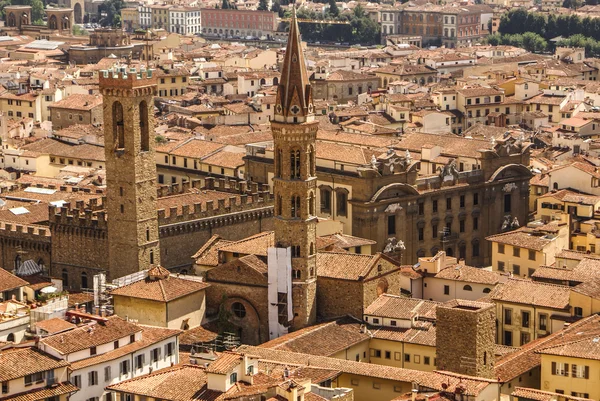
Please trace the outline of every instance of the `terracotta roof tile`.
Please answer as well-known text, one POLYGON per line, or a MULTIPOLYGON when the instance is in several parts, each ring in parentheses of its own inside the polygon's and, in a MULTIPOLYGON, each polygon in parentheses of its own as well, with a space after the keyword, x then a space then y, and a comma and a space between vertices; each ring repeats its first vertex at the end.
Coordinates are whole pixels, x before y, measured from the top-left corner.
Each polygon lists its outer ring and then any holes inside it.
POLYGON ((141 327, 133 323, 127 321, 117 316, 110 316, 105 323, 95 323, 77 328, 68 332, 48 337, 39 341, 43 344, 54 349, 61 354, 65 355, 71 353, 83 350, 91 347, 113 342, 118 339, 129 336, 141 331, 141 327))
POLYGON ((456 264, 443 269, 434 276, 437 278, 482 284, 493 285, 497 284, 500 280, 500 274, 496 272, 470 266, 456 264))
POLYGON ((511 278, 505 283, 497 286, 490 294, 492 300, 496 302, 507 302, 532 305, 557 309, 564 310, 569 308, 570 287, 566 286, 549 284, 513 278, 511 278))
POLYGON ((241 363, 243 359, 243 356, 237 353, 227 352, 223 352, 216 360, 210 363, 206 370, 207 373, 226 374, 241 363))
POLYGON ((569 401, 592 401, 592 399, 571 396, 567 394, 561 394, 550 392, 529 388, 519 387, 515 387, 515 389, 510 395, 515 399, 525 399, 535 401, 554 401, 558 400, 569 401))
POLYGON ((28 282, 5 270, 0 267, 0 292, 2 292, 11 290, 28 285, 28 282))
POLYGON ((298 330, 262 344, 261 347, 291 351, 315 355, 330 356, 334 356, 335 354, 361 342, 366 341, 371 337, 365 332, 361 332, 361 323, 359 320, 349 317, 330 322, 324 323, 298 330))
POLYGON ((317 273, 321 277, 349 280, 359 280, 365 276, 378 259, 380 255, 368 255, 349 253, 317 252, 317 273))
POLYGON ((50 387, 40 388, 26 392, 17 394, 10 396, 2 398, 2 401, 34 401, 52 399, 52 398, 67 394, 71 394, 80 390, 71 383, 65 382, 54 385, 50 387))
POLYGON ((119 296, 144 299, 161 302, 168 302, 205 289, 210 285, 206 283, 198 281, 185 279, 172 276, 168 276, 167 278, 153 279, 151 277, 117 288, 110 293, 114 296, 119 296))
POLYGON ((365 310, 364 314, 369 315, 394 319, 399 319, 410 320, 416 315, 432 319, 436 319, 436 312, 437 306, 441 304, 437 302, 389 294, 382 294, 370 305, 365 310))
POLYGON ((2 350, 0 353, 0 381, 7 381, 26 376, 27 375, 59 368, 69 366, 67 361, 60 360, 36 348, 18 348, 2 350))
POLYGON ((52 319, 44 320, 36 323, 35 325, 37 329, 41 329, 50 335, 61 332, 70 330, 76 328, 77 326, 63 319, 59 318, 54 318, 52 319))

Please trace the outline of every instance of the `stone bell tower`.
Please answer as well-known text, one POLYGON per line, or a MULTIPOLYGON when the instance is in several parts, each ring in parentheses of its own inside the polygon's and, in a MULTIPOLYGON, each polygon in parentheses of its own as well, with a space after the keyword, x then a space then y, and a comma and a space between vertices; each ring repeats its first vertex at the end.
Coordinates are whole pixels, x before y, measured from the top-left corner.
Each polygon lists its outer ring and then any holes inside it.
POLYGON ((318 123, 314 118, 314 108, 311 87, 308 76, 294 7, 282 72, 277 91, 274 117, 271 123, 275 154, 275 169, 273 183, 275 199, 275 239, 277 247, 291 247, 292 289, 293 316, 291 328, 296 329, 313 324, 316 320, 316 224, 317 220, 315 208, 316 196, 316 165, 315 146, 318 123))
POLYGON ((153 98, 157 90, 156 79, 150 70, 121 67, 117 67, 113 70, 100 71, 100 88, 103 100, 107 194, 109 261, 109 277, 113 279, 145 269, 160 262, 157 209, 156 169, 154 147, 153 98))

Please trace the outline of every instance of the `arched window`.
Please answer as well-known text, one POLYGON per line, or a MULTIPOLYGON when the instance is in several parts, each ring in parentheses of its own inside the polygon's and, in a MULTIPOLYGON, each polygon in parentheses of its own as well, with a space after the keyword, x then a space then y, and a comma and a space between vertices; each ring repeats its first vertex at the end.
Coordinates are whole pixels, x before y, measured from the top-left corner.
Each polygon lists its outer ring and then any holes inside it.
POLYGON ((314 255, 314 243, 311 242, 310 245, 309 249, 309 253, 310 255, 314 255))
POLYGON ((260 85, 266 85, 266 81, 263 77, 260 81, 260 85))
POLYGON ((464 291, 472 291, 472 287, 469 285, 465 285, 463 288, 464 291))
POLYGON ((81 289, 88 288, 88 279, 87 274, 85 271, 81 273, 81 289))
POLYGON ((283 201, 281 195, 278 195, 277 202, 277 215, 280 216, 282 215, 282 205, 283 201))
POLYGON ((294 179, 299 179, 301 174, 301 165, 300 150, 291 150, 290 153, 290 168, 291 178, 294 179))
POLYGON ((453 249, 449 247, 449 248, 446 249, 446 255, 449 256, 453 256, 453 249))
POLYGON ((118 149, 124 149, 125 145, 124 121, 123 108, 121 102, 113 102, 113 134, 115 142, 115 147, 118 149))
POLYGON ((62 275, 63 287, 68 287, 69 285, 69 283, 68 272, 66 268, 62 270, 62 275))
POLYGON ((292 278, 295 279, 301 279, 301 271, 296 269, 295 268, 292 272, 292 278))
POLYGON ((15 337, 14 333, 9 333, 11 334, 8 334, 7 338, 7 342, 13 342, 15 341, 15 337))
POLYGON ((276 85, 274 86, 278 85, 278 78, 276 77, 274 78, 273 79, 273 85, 276 85))
POLYGON ((308 201, 309 203, 309 214, 310 216, 314 216, 315 214, 315 201, 313 192, 310 192, 308 201))
POLYGON ((348 191, 345 189, 336 189, 336 214, 339 216, 347 216, 347 211, 348 191))
POLYGON ((425 250, 421 249, 420 248, 417 252, 417 257, 420 258, 425 257, 425 250))
POLYGON ((230 383, 232 383, 232 384, 237 382, 237 374, 238 373, 234 372, 230 374, 230 383))
POLYGON ((486 287, 485 289, 484 287, 483 293, 484 293, 486 294, 491 292, 491 289, 486 287))
POLYGON ((22 256, 18 255, 15 257, 14 268, 15 270, 19 268, 21 264, 21 257, 22 256))
POLYGON ((149 253, 150 259, 150 264, 154 264, 154 251, 152 250, 150 250, 150 255, 149 253))
POLYGON ((559 186, 557 182, 554 182, 553 185, 553 189, 558 190, 559 186))
POLYGON ((291 216, 292 218, 296 218, 300 217, 301 211, 300 201, 300 197, 298 196, 292 196, 291 201, 291 216))
POLYGON ((315 161, 315 156, 314 147, 311 145, 309 149, 309 173, 308 175, 312 176, 316 176, 315 161))
POLYGON ((145 152, 150 150, 150 141, 148 115, 148 106, 146 101, 142 101, 139 105, 139 121, 141 136, 141 151, 145 152))
POLYGON ((281 149, 280 148, 277 152, 276 169, 276 173, 275 171, 276 177, 281 177, 282 171, 281 166, 282 168, 282 159, 283 157, 281 149))

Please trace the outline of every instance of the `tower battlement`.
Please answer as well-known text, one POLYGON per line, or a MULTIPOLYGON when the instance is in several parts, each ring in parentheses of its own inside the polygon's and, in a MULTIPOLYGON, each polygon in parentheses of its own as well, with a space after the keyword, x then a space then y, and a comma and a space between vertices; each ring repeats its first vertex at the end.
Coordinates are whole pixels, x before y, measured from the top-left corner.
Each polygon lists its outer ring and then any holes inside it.
POLYGON ((61 208, 53 205, 49 206, 49 221, 50 225, 61 226, 66 226, 74 228, 83 228, 100 229, 105 230, 107 227, 107 215, 104 209, 106 204, 106 197, 102 197, 99 203, 99 199, 93 198, 89 202, 77 201, 74 207, 69 203, 65 203, 61 208))
MULTIPOLYGON (((141 69, 122 67, 115 67, 107 70, 101 70, 99 76, 99 83, 101 91, 104 90, 129 90, 141 88, 155 87, 158 82, 153 69, 139 68, 141 69)), ((118 92, 115 96, 119 96, 118 92)))
MULTIPOLYGON (((159 226, 164 226, 172 224, 184 223, 202 219, 253 210, 268 207, 273 207, 274 204, 272 195, 267 191, 250 195, 244 194, 218 199, 216 202, 212 199, 201 202, 195 202, 192 204, 185 204, 178 206, 173 206, 168 209, 158 209, 158 218, 159 226)), ((210 192, 215 193, 215 191, 203 191, 199 196, 205 195, 210 196, 210 192)))

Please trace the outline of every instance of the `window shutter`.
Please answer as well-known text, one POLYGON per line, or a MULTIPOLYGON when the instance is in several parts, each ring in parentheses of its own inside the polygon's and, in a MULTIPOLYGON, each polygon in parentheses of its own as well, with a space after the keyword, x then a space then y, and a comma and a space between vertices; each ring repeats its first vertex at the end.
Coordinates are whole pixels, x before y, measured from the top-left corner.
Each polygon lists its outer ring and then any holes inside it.
POLYGON ((159 346, 157 349, 156 347, 158 358, 156 359, 161 359, 161 349, 159 346))
POLYGON ((585 366, 584 371, 584 377, 585 379, 589 379, 589 366, 585 366))
POLYGON ((552 371, 552 375, 556 375, 557 373, 557 369, 556 371, 557 366, 556 362, 552 362, 552 368, 551 366, 552 371))
POLYGON ((165 344, 164 347, 164 359, 166 360, 168 353, 168 344, 165 344))
POLYGON ((564 376, 568 377, 569 375, 569 364, 565 364, 564 376))
POLYGON ((93 372, 88 372, 88 385, 93 385, 93 372))
POLYGON ((572 369, 571 373, 572 377, 577 377, 577 366, 576 364, 572 364, 572 369))

